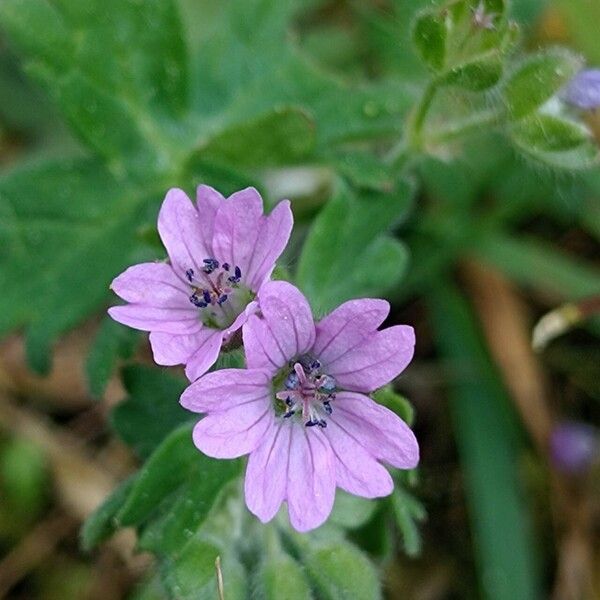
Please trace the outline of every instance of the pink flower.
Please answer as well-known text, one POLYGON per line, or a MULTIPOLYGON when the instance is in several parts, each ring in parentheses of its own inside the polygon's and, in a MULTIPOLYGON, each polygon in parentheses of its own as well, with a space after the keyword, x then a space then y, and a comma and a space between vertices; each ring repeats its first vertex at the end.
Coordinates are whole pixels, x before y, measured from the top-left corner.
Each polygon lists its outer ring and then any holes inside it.
POLYGON ((262 286, 258 296, 260 312, 249 317, 243 332, 247 369, 227 369, 209 373, 187 388, 181 398, 181 404, 191 411, 208 414, 195 426, 193 437, 195 445, 208 456, 232 459, 249 453, 245 482, 245 495, 248 508, 263 522, 273 519, 283 501, 287 502, 291 523, 299 531, 307 531, 324 523, 332 508, 336 486, 356 495, 371 498, 389 495, 394 483, 381 462, 404 470, 417 466, 419 453, 417 441, 408 426, 391 411, 373 401, 368 394, 392 380, 407 366, 413 356, 414 334, 412 327, 401 325, 377 330, 390 311, 387 301, 372 299, 351 300, 343 304, 315 325, 309 305, 300 291, 285 281, 271 281, 262 286))
POLYGON ((248 316, 256 307, 254 299, 260 287, 269 277, 290 236, 293 220, 289 201, 280 202, 268 216, 264 216, 262 198, 254 188, 243 189, 226 199, 211 187, 200 185, 197 190, 197 202, 195 207, 182 190, 172 189, 167 193, 158 217, 158 230, 169 257, 169 262, 143 263, 130 267, 112 282, 111 288, 129 304, 110 308, 109 315, 118 322, 150 333, 150 339, 155 361, 162 365, 185 364, 187 377, 193 381, 206 372, 216 361, 223 343, 246 322, 248 316))

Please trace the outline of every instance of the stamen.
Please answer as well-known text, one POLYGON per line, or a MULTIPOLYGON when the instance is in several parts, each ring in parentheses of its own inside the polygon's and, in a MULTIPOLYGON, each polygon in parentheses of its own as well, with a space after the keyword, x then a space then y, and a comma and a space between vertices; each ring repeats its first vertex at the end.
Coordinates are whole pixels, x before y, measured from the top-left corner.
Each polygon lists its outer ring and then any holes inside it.
POLYGON ((204 266, 203 270, 206 274, 210 274, 219 267, 219 263, 216 259, 212 258, 207 258, 203 260, 204 266))
POLYGON ((229 298, 234 289, 237 288, 241 280, 241 271, 239 267, 234 266, 234 276, 226 277, 226 273, 231 269, 231 265, 225 262, 221 266, 218 260, 213 257, 203 258, 203 266, 197 277, 194 269, 190 268, 185 271, 185 276, 192 288, 192 294, 189 298, 191 303, 198 308, 205 308, 208 306, 222 306, 229 298))
POLYGON ((327 427, 326 417, 331 415, 333 411, 331 403, 335 398, 335 392, 337 388, 337 383, 334 377, 320 373, 321 365, 320 361, 308 355, 303 355, 290 365, 292 368, 283 381, 284 390, 276 392, 275 397, 285 403, 286 409, 282 416, 287 419, 301 411, 305 427, 327 427))

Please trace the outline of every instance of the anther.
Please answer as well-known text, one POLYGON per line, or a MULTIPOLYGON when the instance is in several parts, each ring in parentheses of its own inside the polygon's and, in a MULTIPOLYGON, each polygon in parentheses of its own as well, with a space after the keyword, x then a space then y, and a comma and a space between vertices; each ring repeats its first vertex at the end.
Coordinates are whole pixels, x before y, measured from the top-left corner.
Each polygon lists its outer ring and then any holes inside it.
POLYGON ((216 269, 219 267, 219 263, 216 259, 212 258, 207 258, 203 260, 204 265, 203 270, 206 274, 210 274, 216 269))
POLYGON ((228 296, 227 294, 223 294, 218 298, 217 302, 220 306, 221 305, 227 300, 228 296))
POLYGON ((293 390, 297 388, 299 383, 299 380, 297 375, 295 372, 291 372, 287 377, 284 382, 284 386, 288 389, 293 390))
POLYGON ((212 303, 211 302, 211 296, 209 291, 207 290, 203 290, 202 294, 205 302, 208 304, 212 303))
POLYGON ((230 267, 229 263, 225 262, 221 264, 223 265, 222 266, 223 270, 228 271, 229 271, 230 267))
POLYGON ((185 274, 187 278, 190 283, 192 282, 194 276, 194 272, 193 269, 189 268, 191 269, 186 270, 185 274))

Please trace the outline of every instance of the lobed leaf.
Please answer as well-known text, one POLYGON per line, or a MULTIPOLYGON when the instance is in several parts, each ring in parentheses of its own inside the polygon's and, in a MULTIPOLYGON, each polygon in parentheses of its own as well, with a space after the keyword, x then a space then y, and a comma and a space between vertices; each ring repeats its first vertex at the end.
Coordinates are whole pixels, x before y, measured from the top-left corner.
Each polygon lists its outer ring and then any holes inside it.
POLYGON ((383 233, 400 220, 409 208, 413 192, 411 185, 402 180, 393 194, 386 196, 375 193, 366 194, 358 200, 346 188, 340 187, 337 194, 327 203, 313 223, 301 253, 296 278, 297 283, 307 295, 317 313, 329 310, 341 302, 354 297, 379 295, 390 289, 399 282, 405 271, 408 259, 407 251, 402 244, 383 233))

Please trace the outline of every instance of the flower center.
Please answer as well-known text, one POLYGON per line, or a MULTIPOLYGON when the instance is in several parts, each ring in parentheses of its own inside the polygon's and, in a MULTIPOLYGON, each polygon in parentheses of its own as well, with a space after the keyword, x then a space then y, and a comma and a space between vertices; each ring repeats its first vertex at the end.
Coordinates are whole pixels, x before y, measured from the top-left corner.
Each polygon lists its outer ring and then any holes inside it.
POLYGON ((250 298, 246 298, 249 294, 239 292, 248 291, 240 287, 242 273, 240 268, 226 262, 220 263, 217 259, 211 257, 203 259, 203 266, 199 273, 190 267, 185 273, 192 292, 189 298, 190 302, 201 310, 201 319, 208 326, 216 328, 225 328, 232 324, 250 298))
POLYGON ((332 376, 322 373, 320 361, 309 355, 304 355, 290 363, 291 369, 283 381, 283 385, 285 389, 276 393, 276 398, 285 403, 285 411, 282 415, 283 418, 289 418, 300 413, 306 427, 318 426, 323 428, 327 426, 326 417, 332 414, 333 409, 330 402, 335 400, 336 382, 332 376))

